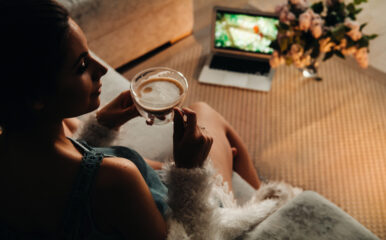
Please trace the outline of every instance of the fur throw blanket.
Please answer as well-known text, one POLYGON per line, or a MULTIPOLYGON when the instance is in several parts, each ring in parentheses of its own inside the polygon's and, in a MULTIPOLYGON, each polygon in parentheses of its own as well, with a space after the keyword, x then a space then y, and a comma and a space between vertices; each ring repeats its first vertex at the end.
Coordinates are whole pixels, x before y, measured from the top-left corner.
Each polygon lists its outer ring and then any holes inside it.
MULTIPOLYGON (((253 239, 252 230, 284 204, 303 191, 299 188, 295 188, 283 182, 270 182, 262 184, 251 199, 240 207, 237 203, 232 194, 228 189, 228 185, 224 184, 221 176, 216 174, 210 160, 206 160, 206 164, 203 168, 187 169, 178 168, 171 162, 164 164, 164 169, 166 173, 165 180, 168 187, 168 203, 171 210, 167 215, 167 220, 169 232, 167 240, 202 240, 206 239, 215 240, 242 239, 253 239)), ((110 145, 118 135, 118 131, 110 130, 98 124, 94 114, 90 117, 78 132, 77 136, 94 146, 106 146, 110 145)))
POLYGON ((238 239, 254 239, 249 234, 255 227, 278 209, 284 204, 303 191, 282 182, 269 182, 264 184, 257 190, 252 198, 242 206, 237 205, 232 193, 228 191, 228 186, 224 184, 220 175, 216 175, 210 161, 207 161, 205 168, 187 169, 176 168, 173 164, 169 163, 165 166, 166 173, 166 181, 169 191, 169 205, 171 210, 168 216, 168 225, 169 227, 168 240, 209 239, 217 240, 238 239))

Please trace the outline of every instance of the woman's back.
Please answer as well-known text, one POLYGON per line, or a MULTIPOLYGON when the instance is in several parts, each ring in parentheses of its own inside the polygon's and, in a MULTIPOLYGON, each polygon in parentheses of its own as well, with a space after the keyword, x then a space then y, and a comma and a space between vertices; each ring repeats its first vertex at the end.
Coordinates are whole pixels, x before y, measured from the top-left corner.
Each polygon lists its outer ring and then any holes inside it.
POLYGON ((28 232, 33 231, 49 233, 55 232, 59 227, 62 222, 64 211, 82 159, 82 154, 70 147, 50 151, 47 149, 44 151, 20 144, 10 147, 5 152, 3 147, 0 151, 0 156, 2 160, 2 166, 0 176, 0 186, 2 198, 0 198, 0 221, 5 221, 11 226, 17 229, 28 232))
MULTIPOLYGON (((1 199, 0 229, 5 227, 18 234, 36 232, 41 233, 45 236, 56 236, 60 234, 71 237, 75 236, 90 237, 94 239, 122 239, 121 235, 114 229, 110 227, 109 217, 111 208, 105 206, 110 202, 119 202, 115 194, 111 194, 112 189, 108 186, 114 185, 113 191, 123 188, 130 193, 130 183, 117 188, 115 176, 111 172, 112 168, 126 169, 130 168, 142 175, 151 192, 153 199, 159 209, 163 214, 167 207, 165 203, 166 189, 143 159, 135 152, 129 149, 120 147, 104 148, 92 148, 87 145, 72 140, 71 146, 57 144, 58 148, 52 151, 40 151, 29 146, 25 147, 24 151, 15 152, 12 146, 7 152, 1 151, 1 159, 9 159, 4 166, 0 186, 5 197, 1 199), (126 160, 130 158, 133 162, 126 160), (100 166, 104 158, 104 163, 100 166)), ((133 218, 129 221, 135 222, 141 213, 134 211, 124 218, 133 218)), ((130 199, 135 202, 137 198, 133 189, 130 199)), ((125 174, 131 172, 126 170, 125 174)))

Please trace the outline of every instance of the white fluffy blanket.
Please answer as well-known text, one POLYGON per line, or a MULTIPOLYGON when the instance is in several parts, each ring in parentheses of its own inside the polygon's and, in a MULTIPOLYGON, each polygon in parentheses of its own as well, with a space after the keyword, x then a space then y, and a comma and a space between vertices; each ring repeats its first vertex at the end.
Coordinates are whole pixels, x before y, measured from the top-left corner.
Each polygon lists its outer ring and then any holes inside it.
POLYGON ((271 182, 263 184, 255 193, 251 200, 239 207, 227 187, 223 183, 221 178, 218 174, 215 178, 214 171, 209 161, 205 168, 197 169, 182 169, 174 167, 170 164, 166 166, 167 174, 167 182, 169 189, 169 205, 172 209, 168 218, 169 229, 168 240, 185 239, 209 239, 213 240, 242 239, 248 239, 247 233, 253 230, 256 226, 273 213, 284 204, 303 191, 282 182, 271 182))
MULTIPOLYGON (((168 196, 168 203, 171 210, 168 214, 167 220, 169 229, 168 240, 202 240, 206 239, 215 240, 242 239, 253 239, 247 234, 284 204, 303 191, 282 182, 271 182, 265 183, 255 192, 253 197, 247 202, 241 206, 237 204, 232 193, 228 191, 227 185, 223 183, 221 176, 216 174, 213 168, 210 160, 207 160, 204 168, 188 169, 177 168, 170 162, 164 165, 166 173, 166 181, 169 189, 168 196)), ((108 146, 117 138, 117 133, 99 125, 93 115, 77 134, 77 137, 88 141, 91 145, 98 146, 108 146)))

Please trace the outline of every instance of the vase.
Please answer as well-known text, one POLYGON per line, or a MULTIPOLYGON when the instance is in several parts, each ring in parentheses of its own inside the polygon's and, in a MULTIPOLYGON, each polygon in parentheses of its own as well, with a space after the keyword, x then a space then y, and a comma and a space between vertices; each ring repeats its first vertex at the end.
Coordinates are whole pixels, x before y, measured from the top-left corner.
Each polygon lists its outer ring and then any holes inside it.
POLYGON ((310 64, 302 68, 299 68, 299 69, 303 76, 303 78, 308 79, 313 79, 319 81, 323 80, 322 79, 318 74, 318 66, 319 64, 317 60, 312 60, 310 64))

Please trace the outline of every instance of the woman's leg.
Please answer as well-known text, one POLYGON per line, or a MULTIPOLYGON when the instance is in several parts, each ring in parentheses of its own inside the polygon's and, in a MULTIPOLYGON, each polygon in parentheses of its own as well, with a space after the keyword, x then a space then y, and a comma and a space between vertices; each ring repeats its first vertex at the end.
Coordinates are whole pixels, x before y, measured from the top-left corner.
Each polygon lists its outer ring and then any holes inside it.
POLYGON ((231 146, 237 150, 237 152, 233 159, 233 169, 244 179, 251 185, 256 189, 258 189, 261 183, 251 158, 244 143, 240 137, 230 124, 228 122, 226 132, 227 138, 231 146))
POLYGON ((191 105, 190 108, 196 112, 197 116, 198 125, 205 128, 214 139, 210 154, 214 167, 228 184, 230 189, 232 189, 232 173, 234 169, 244 179, 256 189, 260 186, 260 181, 244 144, 241 139, 227 121, 218 113, 208 105, 202 102, 198 102, 191 105), (232 148, 237 149, 232 154, 232 148))

